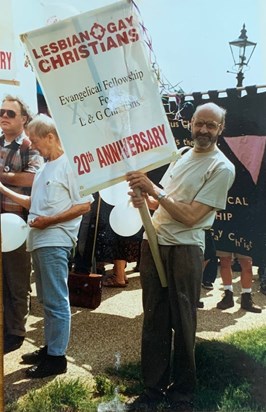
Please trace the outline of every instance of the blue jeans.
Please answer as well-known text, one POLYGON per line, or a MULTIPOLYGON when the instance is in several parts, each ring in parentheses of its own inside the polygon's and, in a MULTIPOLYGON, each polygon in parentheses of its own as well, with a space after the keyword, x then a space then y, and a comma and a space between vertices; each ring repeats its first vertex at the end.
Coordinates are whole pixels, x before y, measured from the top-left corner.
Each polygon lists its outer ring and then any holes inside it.
POLYGON ((65 355, 69 340, 70 334, 71 318, 71 314, 67 281, 68 279, 68 261, 71 252, 71 248, 65 247, 45 247, 36 249, 32 253, 33 268, 36 280, 37 298, 43 304, 44 310, 44 331, 45 343, 48 348, 48 354, 54 356, 60 356, 65 355))

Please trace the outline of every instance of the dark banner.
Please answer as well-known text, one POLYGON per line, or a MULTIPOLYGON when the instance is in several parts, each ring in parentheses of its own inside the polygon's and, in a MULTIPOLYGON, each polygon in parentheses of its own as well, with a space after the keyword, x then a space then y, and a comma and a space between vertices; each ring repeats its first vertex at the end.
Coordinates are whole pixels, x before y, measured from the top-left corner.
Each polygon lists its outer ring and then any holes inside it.
MULTIPOLYGON (((171 101, 165 97, 163 100, 165 108, 177 147, 192 146, 188 124, 194 111, 198 105, 211 101, 227 109, 226 123, 224 133, 219 140, 218 146, 233 163, 236 168, 236 179, 228 194, 226 209, 217 213, 215 222, 213 226, 213 233, 217 250, 236 252, 253 257, 254 265, 266 265, 266 155, 265 151, 266 143, 266 93, 258 93, 258 89, 254 86, 246 88, 246 95, 241 98, 239 90, 231 89, 226 91, 226 97, 219 97, 219 93, 214 91, 209 92, 209 99, 205 99, 200 93, 194 93, 191 100, 185 102, 181 100, 171 101)), ((158 182, 162 171, 157 171, 156 179, 158 182)))
MULTIPOLYGON (((216 249, 240 253, 246 255, 252 256, 254 265, 261 266, 266 266, 266 140, 266 92, 260 93, 256 86, 245 87, 245 95, 241 97, 241 92, 236 89, 227 89, 224 97, 218 97, 222 94, 217 91, 209 91, 207 100, 201 93, 192 93, 193 99, 185 100, 184 96, 177 96, 174 101, 163 95, 162 99, 177 147, 192 146, 191 135, 188 126, 194 111, 198 105, 211 101, 227 109, 226 123, 223 135, 219 139, 218 146, 233 163, 236 168, 236 179, 228 194, 227 205, 225 210, 217 212, 216 218, 213 228, 213 234, 215 241, 216 249)), ((168 167, 167 165, 148 173, 149 177, 157 184, 168 167)), ((39 87, 38 96, 39 112, 47 112, 47 106, 39 87)))

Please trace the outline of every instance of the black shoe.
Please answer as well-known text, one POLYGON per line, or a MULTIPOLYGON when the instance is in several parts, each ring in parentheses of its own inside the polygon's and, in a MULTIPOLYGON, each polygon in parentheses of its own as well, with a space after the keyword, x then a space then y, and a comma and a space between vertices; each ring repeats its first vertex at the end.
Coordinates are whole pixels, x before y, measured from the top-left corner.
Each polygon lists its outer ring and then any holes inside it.
POLYGON ((32 352, 22 355, 22 359, 25 364, 35 364, 39 363, 46 358, 47 354, 47 346, 45 346, 41 348, 32 352))
POLYGON ((14 351, 18 349, 22 346, 24 339, 24 337, 23 336, 11 335, 6 335, 4 339, 4 354, 14 351))
POLYGON ((155 411, 156 411, 158 406, 161 405, 165 405, 165 410, 167 407, 167 401, 166 397, 162 394, 161 397, 151 398, 148 394, 144 393, 131 402, 129 401, 126 405, 126 411, 128 412, 155 411))
POLYGON ((225 290, 224 292, 224 296, 222 300, 221 301, 217 303, 217 308, 223 310, 225 310, 234 306, 233 293, 233 292, 229 290, 225 290))
POLYGON ((203 302, 199 300, 198 300, 197 304, 197 308, 201 309, 204 308, 204 302, 203 302))
POLYGON ((27 377, 32 378, 42 378, 54 375, 64 374, 67 370, 67 361, 65 356, 56 356, 46 355, 45 359, 42 360, 40 364, 32 366, 31 368, 27 369, 25 373, 26 373, 27 377))
POLYGON ((202 287, 205 289, 209 290, 213 290, 213 283, 208 281, 203 281, 202 283, 202 287))
POLYGON ((241 296, 241 308, 247 311, 255 313, 261 313, 262 311, 262 309, 258 306, 254 305, 251 293, 242 293, 241 296))

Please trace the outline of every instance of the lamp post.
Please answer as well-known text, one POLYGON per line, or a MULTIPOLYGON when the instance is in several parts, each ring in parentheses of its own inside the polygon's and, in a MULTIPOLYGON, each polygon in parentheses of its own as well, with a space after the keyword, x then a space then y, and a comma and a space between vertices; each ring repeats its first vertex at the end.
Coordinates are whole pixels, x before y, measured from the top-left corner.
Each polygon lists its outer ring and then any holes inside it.
POLYGON ((234 65, 237 71, 231 72, 237 74, 236 78, 237 80, 237 87, 242 87, 243 83, 245 67, 247 68, 250 60, 256 47, 257 43, 249 41, 247 35, 247 31, 244 23, 239 37, 235 40, 229 42, 231 53, 234 61, 234 65))

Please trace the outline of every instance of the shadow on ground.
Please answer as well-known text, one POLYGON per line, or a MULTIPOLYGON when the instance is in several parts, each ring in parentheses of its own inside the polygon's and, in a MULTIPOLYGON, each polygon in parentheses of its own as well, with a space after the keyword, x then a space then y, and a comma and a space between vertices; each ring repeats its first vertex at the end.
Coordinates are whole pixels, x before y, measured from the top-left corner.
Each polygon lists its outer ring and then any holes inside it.
MULTIPOLYGON (((72 322, 71 337, 67 354, 68 358, 68 373, 61 376, 70 378, 77 377, 87 379, 92 376, 103 373, 107 367, 114 367, 118 353, 121 364, 140 361, 140 341, 143 315, 142 314, 141 291, 139 274, 129 272, 129 283, 126 289, 103 288, 101 305, 95 310, 72 307, 72 322)), ((256 303, 260 304, 264 309, 262 314, 249 314, 239 309, 238 294, 235 298, 236 306, 232 312, 216 310, 216 304, 222 293, 218 278, 217 287, 211 292, 202 291, 202 297, 206 307, 198 312, 198 342, 202 339, 220 339, 227 333, 232 333, 236 331, 255 327, 266 322, 266 296, 256 293, 256 303)), ((34 350, 43 344, 43 329, 42 308, 37 301, 36 296, 32 296, 32 309, 27 325, 27 335, 23 345, 20 349, 4 356, 4 385, 5 405, 27 393, 30 389, 39 388, 56 378, 52 377, 43 379, 31 380, 23 378, 27 365, 21 364, 21 354, 34 350)), ((257 375, 259 389, 260 379, 257 375)), ((248 364, 252 371, 252 365, 248 364)))

